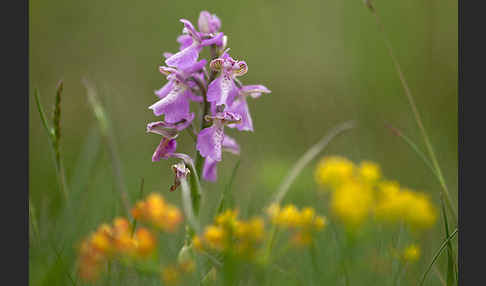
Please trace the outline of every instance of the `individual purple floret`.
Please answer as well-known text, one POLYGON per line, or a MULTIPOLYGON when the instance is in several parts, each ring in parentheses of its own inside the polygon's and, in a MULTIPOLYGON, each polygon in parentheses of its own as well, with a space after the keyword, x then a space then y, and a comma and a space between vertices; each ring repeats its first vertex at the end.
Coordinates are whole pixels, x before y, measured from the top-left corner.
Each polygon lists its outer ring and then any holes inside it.
POLYGON ((180 180, 183 178, 185 178, 190 174, 190 170, 185 166, 184 162, 180 162, 171 166, 173 170, 175 175, 174 180, 174 184, 170 187, 170 191, 172 191, 176 190, 179 185, 181 184, 180 180))
POLYGON ((210 34, 214 34, 218 33, 221 26, 221 22, 219 18, 214 14, 212 14, 207 11, 201 11, 200 14, 198 21, 198 27, 201 33, 210 34))
POLYGON ((165 115, 164 120, 169 123, 175 123, 187 118, 189 114, 189 100, 202 101, 202 98, 193 94, 192 90, 196 85, 194 82, 189 80, 192 76, 200 78, 201 76, 198 72, 202 70, 206 63, 204 59, 196 63, 183 69, 178 69, 170 67, 160 67, 160 71, 167 76, 168 82, 160 89, 154 92, 161 99, 148 108, 153 110, 153 111, 156 116, 165 115))
POLYGON ((152 162, 158 161, 161 159, 167 159, 173 155, 176 150, 177 144, 176 139, 179 131, 181 131, 189 126, 194 118, 194 113, 191 113, 188 118, 181 121, 177 123, 168 123, 163 121, 153 122, 148 124, 146 132, 158 134, 162 136, 162 138, 154 153, 152 157, 152 162))
POLYGON ((229 124, 228 127, 232 128, 236 128, 240 131, 253 131, 253 124, 251 116, 249 110, 246 98, 250 96, 253 98, 258 98, 263 93, 270 93, 271 91, 263 85, 246 85, 248 86, 243 86, 238 90, 238 95, 231 105, 228 109, 228 111, 236 113, 241 116, 241 122, 237 124, 229 124))
POLYGON ((202 47, 222 43, 223 33, 219 33, 213 36, 197 32, 191 22, 185 19, 179 19, 184 24, 183 35, 189 35, 192 39, 192 43, 189 44, 189 41, 187 37, 179 38, 182 47, 185 47, 180 51, 166 59, 165 63, 169 66, 174 67, 181 69, 194 64, 197 60, 200 51, 202 47))
POLYGON ((214 59, 210 64, 210 68, 215 71, 221 71, 220 75, 208 85, 207 100, 215 106, 223 105, 230 106, 235 98, 238 94, 238 88, 233 80, 238 76, 241 76, 247 73, 248 69, 247 64, 243 61, 237 61, 233 59, 226 53, 220 58, 214 59))
MULTIPOLYGON (((202 172, 202 176, 204 180, 211 181, 216 181, 217 177, 217 165, 218 161, 214 160, 209 157, 208 156, 205 160, 202 172)), ((240 152, 240 148, 236 141, 232 138, 227 135, 225 135, 222 142, 222 147, 223 151, 226 151, 234 154, 238 156, 240 152)))
POLYGON ((230 112, 220 112, 213 116, 206 115, 205 120, 208 121, 212 121, 213 123, 210 127, 202 129, 198 135, 197 140, 196 148, 200 153, 202 157, 211 159, 219 162, 221 159, 222 144, 224 139, 224 126, 233 123, 237 123, 241 120, 241 116, 237 114, 230 112))

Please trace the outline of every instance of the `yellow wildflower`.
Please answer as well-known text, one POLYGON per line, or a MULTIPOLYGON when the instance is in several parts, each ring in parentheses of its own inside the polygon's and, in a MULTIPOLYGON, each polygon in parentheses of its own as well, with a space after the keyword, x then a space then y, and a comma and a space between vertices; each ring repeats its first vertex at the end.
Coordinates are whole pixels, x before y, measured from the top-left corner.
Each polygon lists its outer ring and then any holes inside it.
POLYGON ((180 274, 178 268, 175 266, 169 266, 165 268, 164 268, 162 272, 162 279, 164 282, 164 284, 171 285, 177 285, 179 282, 180 278, 180 274))
POLYGON ((358 169, 358 172, 359 176, 364 182, 372 184, 376 183, 381 177, 381 171, 379 165, 373 162, 369 161, 362 161, 358 169))
POLYGON ((300 217, 300 214, 297 208, 293 205, 286 205, 278 214, 276 223, 281 226, 286 227, 294 227, 298 225, 300 217))
POLYGON ((377 204, 376 211, 377 218, 384 221, 391 222, 403 221, 409 224, 412 228, 419 229, 428 228, 434 224, 436 219, 436 210, 429 201, 426 195, 406 189, 399 189, 396 184, 387 184, 382 187, 382 195, 377 204))
POLYGON ((232 210, 230 209, 226 210, 217 216, 215 220, 216 224, 219 225, 231 228, 233 228, 236 221, 236 219, 238 215, 238 210, 232 210))
POLYGON ((206 228, 204 234, 204 238, 210 247, 219 250, 223 250, 226 246, 226 234, 224 229, 220 226, 217 226, 211 225, 207 227, 206 228))
POLYGON ((364 185, 359 183, 356 181, 349 181, 336 190, 333 194, 331 200, 331 211, 349 227, 354 228, 362 224, 370 212, 373 205, 373 195, 372 190, 364 185))
POLYGON ((405 248, 405 249, 403 252, 403 259, 408 262, 415 262, 419 259, 420 255, 420 249, 417 245, 413 244, 412 244, 405 248))
POLYGON ((321 230, 326 226, 327 222, 326 218, 321 216, 317 216, 314 221, 314 227, 316 231, 320 231, 321 230))
POLYGON ((137 247, 136 250, 138 255, 142 257, 145 257, 151 254, 154 250, 156 245, 156 241, 154 236, 153 235, 148 229, 144 228, 138 228, 136 232, 135 233, 135 238, 137 243, 137 247))
POLYGON ((318 184, 331 187, 331 189, 336 189, 343 183, 347 181, 352 178, 355 171, 355 167, 354 163, 347 159, 343 157, 337 156, 332 156, 328 157, 324 157, 318 164, 315 173, 315 178, 318 184))
POLYGON ((195 235, 192 240, 192 245, 195 247, 193 248, 200 251, 203 250, 203 243, 200 237, 196 235, 195 235))
POLYGON ((406 215, 406 219, 413 228, 420 229, 429 228, 435 223, 437 216, 435 208, 431 204, 427 196, 423 194, 419 193, 415 193, 410 200, 407 208, 406 215))
POLYGON ((132 214, 135 219, 152 223, 154 225, 160 229, 169 232, 174 232, 178 226, 183 220, 181 211, 175 206, 165 202, 164 198, 160 194, 152 193, 147 197, 145 201, 138 202, 132 210, 132 214))

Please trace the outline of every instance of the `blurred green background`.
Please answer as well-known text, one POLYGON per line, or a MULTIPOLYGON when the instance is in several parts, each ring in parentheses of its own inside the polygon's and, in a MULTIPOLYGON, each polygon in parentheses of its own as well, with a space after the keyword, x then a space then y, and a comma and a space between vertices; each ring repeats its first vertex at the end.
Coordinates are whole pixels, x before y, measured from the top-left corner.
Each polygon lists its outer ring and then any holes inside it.
MULTIPOLYGON (((174 161, 151 162, 151 156, 159 141, 158 136, 145 134, 146 123, 158 120, 147 107, 157 100, 153 92, 166 82, 157 67, 163 62, 162 52, 176 52, 178 45, 175 40, 182 30, 181 17, 196 23, 200 10, 207 10, 219 16, 233 58, 246 61, 250 70, 241 80, 246 84, 263 84, 272 90, 271 94, 249 102, 255 128, 255 133, 228 131, 242 146, 241 163, 233 188, 235 199, 243 214, 260 212, 294 162, 333 126, 349 119, 358 120, 359 128, 337 137, 323 153, 347 156, 354 161, 373 160, 380 164, 385 176, 411 188, 428 192, 438 206, 439 185, 417 155, 401 140, 384 127, 387 122, 400 129, 423 149, 423 142, 375 19, 360 0, 296 1, 92 1, 30 0, 30 44, 29 193, 39 229, 39 239, 31 244, 29 270, 31 285, 66 285, 69 281, 62 269, 73 271, 74 244, 100 223, 123 213, 112 172, 108 148, 101 137, 81 80, 84 76, 94 83, 112 121, 124 179, 132 202, 136 200, 141 179, 145 180, 145 192, 158 191, 175 204, 180 201, 180 192, 167 192, 173 180, 169 167, 174 161), (64 82, 62 105, 62 153, 69 186, 74 198, 67 206, 58 190, 52 153, 32 96, 35 88, 39 88, 43 105, 51 117, 56 85, 61 78, 64 82)), ((453 197, 457 202, 457 1, 419 0, 397 1, 375 1, 375 6, 406 77, 437 155, 453 197)), ((203 183, 208 195, 204 214, 209 218, 238 158, 228 152, 219 166, 218 183, 203 183)), ((315 205, 314 161, 297 180, 285 200, 300 205, 315 205)), ((439 221, 430 236, 424 237, 423 263, 429 260, 443 235, 439 221)), ((194 155, 193 140, 185 133, 179 141, 178 150, 194 155)), ((326 213, 326 206, 315 206, 320 211, 326 213)), ((430 284, 438 283, 437 278, 430 278, 430 284)))

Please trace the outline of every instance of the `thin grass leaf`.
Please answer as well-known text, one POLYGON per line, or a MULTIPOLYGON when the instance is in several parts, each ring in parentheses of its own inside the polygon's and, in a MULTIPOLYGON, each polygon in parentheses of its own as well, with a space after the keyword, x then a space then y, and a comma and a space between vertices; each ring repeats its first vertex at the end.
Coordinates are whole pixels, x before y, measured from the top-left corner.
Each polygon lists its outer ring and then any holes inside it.
POLYGON ((232 207, 233 203, 233 201, 232 197, 230 197, 233 184, 238 169, 240 165, 241 160, 239 159, 236 163, 234 168, 233 169, 232 174, 228 183, 221 196, 221 198, 217 212, 218 214, 222 212, 226 207, 226 205, 229 205, 229 207, 232 207))
POLYGON ((302 155, 294 165, 280 186, 274 199, 273 202, 279 204, 281 202, 288 191, 291 185, 306 165, 320 153, 336 136, 347 130, 353 129, 356 125, 354 121, 348 121, 338 125, 331 130, 318 142, 313 146, 307 150, 307 152, 302 155))
MULTIPOLYGON (((139 200, 141 199, 143 195, 144 185, 144 178, 141 179, 141 184, 138 198, 139 200)), ((133 237, 136 227, 137 223, 137 221, 134 217, 133 219, 133 223, 132 221, 133 228, 132 226, 131 236, 133 237)))
POLYGON ((445 198, 450 212, 453 214, 453 218, 457 224, 457 212, 453 204, 439 164, 434 150, 422 121, 421 117, 416 105, 410 89, 401 68, 401 66, 395 56, 391 43, 386 34, 384 26, 380 19, 380 18, 375 9, 371 0, 366 0, 365 4, 375 18, 378 27, 383 36, 384 41, 390 57, 393 63, 407 99, 411 108, 414 118, 418 126, 424 141, 427 151, 438 176, 442 188, 441 191, 445 198))
MULTIPOLYGON (((447 285, 450 286, 455 284, 456 275, 455 266, 455 261, 452 247, 452 243, 449 241, 447 244, 447 285)), ((444 203, 442 197, 441 198, 441 211, 443 216, 446 238, 449 237, 449 231, 448 220, 446 211, 444 203)))
POLYGON ((440 184, 440 181, 439 176, 429 160, 427 158, 425 155, 412 140, 405 135, 399 129, 394 127, 390 124, 386 123, 385 126, 392 131, 393 134, 404 140, 404 141, 420 158, 431 171, 439 181, 440 184))
POLYGON ((29 196, 28 205, 29 203, 29 217, 32 228, 32 231, 33 235, 37 241, 38 242, 40 242, 39 228, 38 227, 37 218, 34 206, 29 196))
POLYGON ((90 128, 89 134, 86 137, 82 146, 81 150, 79 151, 72 177, 71 178, 72 188, 72 192, 73 196, 75 196, 84 189, 88 183, 100 153, 100 135, 96 124, 90 128))
POLYGON ((53 117, 53 128, 54 148, 56 156, 56 161, 59 166, 60 164, 60 149, 61 127, 60 121, 61 113, 61 97, 63 89, 63 84, 62 79, 57 85, 55 101, 55 105, 53 117))
MULTIPOLYGON (((385 126, 390 129, 395 135, 404 140, 418 156, 422 159, 426 166, 428 166, 439 182, 441 184, 441 178, 439 174, 426 157, 424 153, 420 151, 417 145, 410 139, 406 136, 398 129, 388 124, 385 126)), ((457 274, 455 265, 454 254, 451 243, 449 241, 448 246, 448 255, 447 286, 454 285, 457 280, 457 274)), ((449 225, 444 202, 443 198, 443 194, 441 191, 441 210, 444 223, 446 237, 449 237, 449 230, 448 225, 449 225)))
POLYGON ((91 107, 98 122, 102 134, 107 144, 110 154, 114 176, 116 180, 117 189, 120 195, 121 200, 127 216, 131 218, 130 211, 130 207, 128 199, 128 194, 124 180, 120 158, 116 146, 115 136, 114 136, 109 119, 98 97, 97 92, 93 84, 85 78, 81 81, 87 90, 87 96, 91 107))
POLYGON ((417 285, 422 286, 425 281, 427 275, 430 271, 432 267, 444 249, 451 240, 455 237, 458 232, 458 231, 457 227, 452 234, 444 241, 434 255, 432 260, 429 264, 422 276, 420 281, 417 285))
POLYGON ((54 136, 54 132, 52 128, 50 127, 47 121, 44 111, 44 109, 40 101, 39 94, 39 90, 36 88, 34 91, 34 95, 36 103, 37 108, 41 118, 42 123, 47 133, 50 142, 52 145, 52 141, 54 136))
MULTIPOLYGON (((47 133, 49 142, 51 146, 54 155, 54 159, 58 184, 60 191, 64 196, 67 200, 68 194, 67 185, 65 177, 65 174, 59 150, 60 131, 59 133, 58 131, 59 137, 56 137, 56 133, 55 128, 50 127, 47 120, 43 107, 40 101, 39 90, 36 88, 34 92, 35 101, 41 118, 42 123, 47 133)), ((57 116, 57 120, 60 120, 60 108, 56 107, 55 109, 58 114, 57 116)), ((60 125, 59 121, 57 125, 60 125)))
POLYGON ((434 272, 439 280, 441 284, 441 285, 446 286, 447 286, 446 282, 442 276, 442 275, 438 269, 436 264, 435 266, 434 264, 433 268, 434 272))

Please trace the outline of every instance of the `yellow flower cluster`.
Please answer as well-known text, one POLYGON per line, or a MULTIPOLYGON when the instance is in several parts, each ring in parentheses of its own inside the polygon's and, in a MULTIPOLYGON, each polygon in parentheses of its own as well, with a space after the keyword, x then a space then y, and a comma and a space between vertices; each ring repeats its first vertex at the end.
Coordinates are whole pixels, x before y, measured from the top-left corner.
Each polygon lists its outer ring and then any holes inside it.
POLYGON ((195 267, 193 260, 187 260, 187 261, 173 265, 168 266, 163 269, 161 275, 162 280, 164 281, 164 285, 177 285, 181 282, 181 278, 184 277, 184 274, 190 273, 194 271, 195 267))
POLYGON ((248 220, 241 220, 237 218, 238 214, 238 210, 227 210, 215 218, 215 223, 206 227, 202 235, 200 236, 194 236, 193 241, 194 248, 198 250, 213 250, 221 252, 226 251, 233 252, 238 255, 243 256, 252 256, 258 246, 264 238, 264 223, 263 219, 259 217, 255 217, 248 220))
POLYGON ((177 207, 166 202, 161 195, 156 193, 152 193, 143 201, 139 201, 132 210, 132 214, 135 219, 141 221, 150 223, 160 229, 167 232, 174 232, 183 219, 181 211, 177 207))
POLYGON ((404 260, 411 263, 416 262, 420 257, 420 249, 417 245, 413 244, 411 244, 404 249, 402 256, 403 260, 404 260))
POLYGON ((85 239, 81 244, 79 251, 79 272, 81 277, 86 280, 94 280, 99 276, 101 266, 107 261, 117 255, 128 256, 134 258, 143 258, 149 255, 154 251, 156 244, 155 236, 146 228, 138 228, 132 237, 132 229, 130 224, 126 218, 115 218, 112 225, 106 224, 100 225, 97 230, 85 239))
POLYGON ((293 231, 292 241, 295 245, 302 246, 309 245, 312 241, 312 234, 317 231, 321 231, 326 225, 326 218, 315 214, 315 210, 310 207, 306 207, 299 211, 299 209, 293 205, 287 205, 282 208, 278 204, 273 204, 266 210, 273 224, 285 229, 289 229, 293 231))
POLYGON ((345 158, 337 156, 324 157, 318 164, 315 173, 317 183, 331 192, 330 208, 333 214, 351 228, 355 228, 361 225, 369 216, 374 214, 376 218, 382 221, 391 222, 403 221, 413 228, 419 229, 428 228, 434 224, 437 216, 435 208, 425 194, 414 192, 408 189, 400 187, 398 183, 385 180, 382 176, 380 168, 375 162, 364 161, 357 165, 345 158))
POLYGON ((395 222, 403 220, 416 229, 422 229, 431 227, 435 223, 437 216, 435 208, 431 205, 427 196, 423 194, 415 192, 405 188, 401 188, 397 182, 390 182, 386 181, 378 185, 379 194, 375 213, 376 211, 377 218, 387 222, 395 222))

